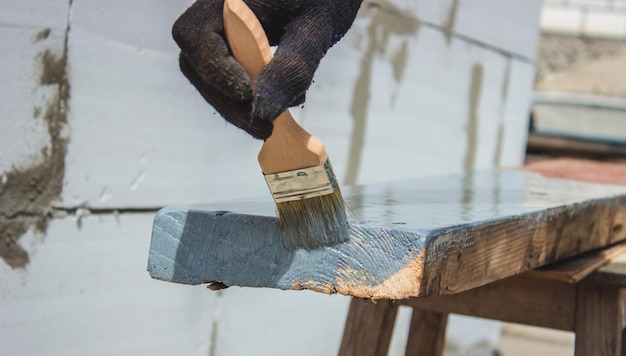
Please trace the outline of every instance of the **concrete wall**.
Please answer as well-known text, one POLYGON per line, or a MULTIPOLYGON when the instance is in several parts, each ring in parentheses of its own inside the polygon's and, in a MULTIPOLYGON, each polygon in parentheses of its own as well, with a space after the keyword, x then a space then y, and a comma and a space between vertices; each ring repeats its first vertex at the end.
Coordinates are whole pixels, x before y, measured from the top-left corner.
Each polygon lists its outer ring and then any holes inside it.
MULTIPOLYGON (((177 69, 177 50, 169 34, 171 24, 190 2, 165 0, 110 1, 76 0, 65 2, 0 0, 0 76, 4 84, 0 89, 0 258, 0 344, 8 355, 189 354, 241 355, 256 354, 333 354, 338 348, 348 300, 339 296, 232 288, 216 293, 201 287, 187 287, 150 280, 145 270, 152 217, 157 208, 169 204, 209 202, 268 194, 255 159, 260 143, 223 122, 184 79, 177 69)), ((523 158, 538 36, 539 0, 428 1, 426 0, 366 1, 350 33, 323 60, 304 106, 293 113, 306 128, 325 142, 336 172, 344 184, 364 183, 521 164, 523 158)), ((482 323, 483 336, 468 337, 467 329, 482 329, 474 324, 461 323, 450 331, 450 350, 459 352, 497 337, 497 326, 482 323)), ((402 351, 405 334, 395 334, 392 353, 402 351)), ((409 321, 405 310, 397 321, 405 330, 409 321)))
POLYGON ((579 36, 594 37, 600 37, 616 39, 622 39, 626 38, 626 0, 545 0, 542 8, 541 21, 541 27, 545 32, 566 34, 579 36))

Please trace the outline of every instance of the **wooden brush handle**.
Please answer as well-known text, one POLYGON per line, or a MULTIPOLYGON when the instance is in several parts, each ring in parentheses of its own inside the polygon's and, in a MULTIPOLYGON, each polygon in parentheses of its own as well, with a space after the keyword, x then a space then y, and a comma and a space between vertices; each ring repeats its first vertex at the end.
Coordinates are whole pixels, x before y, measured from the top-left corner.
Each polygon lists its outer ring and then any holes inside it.
MULTIPOLYGON (((324 164, 328 158, 321 141, 307 132, 295 122, 295 121, 287 109, 274 122, 273 133, 264 143, 259 153, 258 159, 264 174, 270 174, 311 167, 324 164)), ((247 71, 254 85, 255 85, 262 71, 272 58, 272 54, 269 43, 262 26, 254 14, 242 0, 225 0, 223 13, 225 33, 230 48, 234 56, 247 71)))

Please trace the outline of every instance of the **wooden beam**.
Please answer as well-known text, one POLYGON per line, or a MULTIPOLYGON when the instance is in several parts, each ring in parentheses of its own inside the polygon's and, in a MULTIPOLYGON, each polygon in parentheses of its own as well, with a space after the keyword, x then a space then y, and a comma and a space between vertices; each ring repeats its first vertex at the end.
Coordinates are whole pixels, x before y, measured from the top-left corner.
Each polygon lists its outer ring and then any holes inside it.
MULTIPOLYGON (((554 263, 526 273, 528 275, 538 278, 550 279, 570 283, 576 283, 596 271, 601 267, 610 264, 616 267, 611 261, 626 252, 626 243, 623 242, 604 249, 592 251, 585 254, 554 263)), ((626 268, 622 271, 626 274, 626 268)))
POLYGON ((194 284, 217 282, 226 286, 266 287, 284 289, 303 289, 375 299, 400 299, 418 296, 455 294, 591 250, 626 240, 626 188, 544 178, 537 174, 518 171, 496 171, 457 176, 431 177, 394 183, 349 187, 342 190, 352 214, 350 242, 331 247, 312 250, 288 250, 282 245, 280 228, 271 198, 218 204, 200 207, 167 207, 155 216, 148 268, 152 277, 177 283, 194 284))
POLYGON ((368 300, 353 298, 351 303, 346 322, 339 352, 339 356, 383 356, 387 354, 392 335, 399 304, 389 300, 384 300, 374 303, 368 300))
POLYGON ((415 298, 399 301, 402 305, 437 313, 453 313, 504 321, 569 331, 574 331, 574 319, 576 304, 576 286, 568 283, 522 276, 516 276, 454 295, 415 298))
POLYGON ((540 153, 563 154, 579 157, 596 158, 626 158, 626 147, 622 145, 603 142, 587 141, 578 139, 552 136, 534 133, 530 133, 528 137, 527 153, 540 153))

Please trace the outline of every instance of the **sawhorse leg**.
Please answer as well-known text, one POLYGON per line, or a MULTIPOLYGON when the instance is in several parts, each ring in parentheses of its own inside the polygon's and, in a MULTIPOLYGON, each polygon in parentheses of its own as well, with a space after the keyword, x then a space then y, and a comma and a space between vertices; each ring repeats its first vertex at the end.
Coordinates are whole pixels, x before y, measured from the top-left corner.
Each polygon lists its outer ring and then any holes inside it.
POLYGON ((388 300, 381 300, 374 303, 368 300, 353 298, 351 302, 345 326, 341 345, 339 353, 340 356, 380 356, 387 355, 397 313, 399 304, 388 300))
POLYGON ((614 356, 626 355, 626 351, 622 345, 622 337, 624 326, 624 291, 618 287, 592 283, 587 283, 583 281, 577 285, 576 317, 575 328, 576 337, 575 346, 575 356, 609 355, 614 356))
MULTIPOLYGON (((339 354, 341 356, 378 356, 387 355, 392 335, 399 304, 388 300, 381 300, 375 303, 367 300, 353 298, 349 310, 339 354)), ((445 332, 448 314, 429 311, 418 308, 413 308, 413 312, 407 345, 405 354, 410 356, 421 355, 438 356, 442 354, 445 340, 445 332)))
POLYGON ((427 355, 438 356, 442 355, 445 343, 445 336, 448 314, 435 312, 413 307, 413 311, 405 355, 408 356, 416 356, 427 355))
POLYGON ((405 355, 440 356, 443 350, 448 313, 454 313, 576 332, 575 356, 626 356, 626 348, 621 344, 626 340, 623 336, 626 317, 626 290, 622 288, 626 283, 616 284, 600 282, 592 278, 583 280, 576 284, 526 277, 514 277, 456 295, 409 299, 395 302, 384 300, 373 302, 356 298, 352 300, 339 355, 379 356, 387 354, 399 305, 406 305, 414 308, 405 355))

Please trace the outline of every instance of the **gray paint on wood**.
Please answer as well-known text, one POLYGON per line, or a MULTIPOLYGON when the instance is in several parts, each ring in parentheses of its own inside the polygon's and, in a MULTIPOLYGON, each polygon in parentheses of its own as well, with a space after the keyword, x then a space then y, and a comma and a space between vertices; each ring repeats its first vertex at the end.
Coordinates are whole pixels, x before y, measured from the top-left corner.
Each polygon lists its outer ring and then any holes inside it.
MULTIPOLYGON (((536 174, 517 171, 479 172, 468 176, 431 177, 393 183, 348 187, 343 189, 346 202, 351 211, 351 239, 346 243, 320 249, 287 251, 281 242, 278 220, 274 216, 274 206, 270 197, 191 207, 166 207, 155 216, 148 268, 152 277, 177 283, 196 284, 217 281, 229 286, 269 287, 283 289, 310 289, 326 293, 339 293, 363 297, 392 298, 421 295, 441 294, 443 290, 455 291, 454 278, 444 281, 435 273, 430 276, 429 266, 436 266, 443 273, 451 273, 445 268, 461 268, 473 258, 464 254, 468 248, 486 241, 497 241, 505 246, 520 236, 508 232, 545 228, 544 223, 564 214, 575 218, 577 212, 602 209, 614 215, 608 207, 623 204, 626 188, 543 178, 536 174)), ((511 275, 596 246, 592 244, 579 245, 547 254, 531 252, 531 261, 504 273, 511 275)), ((501 275, 489 269, 490 264, 500 267, 488 258, 475 287, 501 275)), ((512 258, 528 251, 511 251, 512 258)), ((531 246, 535 237, 531 233, 528 238, 531 246)))
POLYGON ((369 285, 378 285, 418 256, 423 245, 424 236, 418 232, 407 229, 372 225, 351 225, 351 242, 331 247, 309 250, 301 249, 294 251, 287 250, 280 239, 280 227, 277 219, 273 217, 240 214, 223 211, 211 211, 193 208, 165 208, 157 214, 154 225, 149 264, 150 273, 155 278, 189 284, 196 284, 218 281, 228 286, 271 287, 283 289, 299 289, 300 284, 334 292, 335 278, 342 277, 348 281, 353 277, 346 271, 378 271, 366 278, 369 285))

